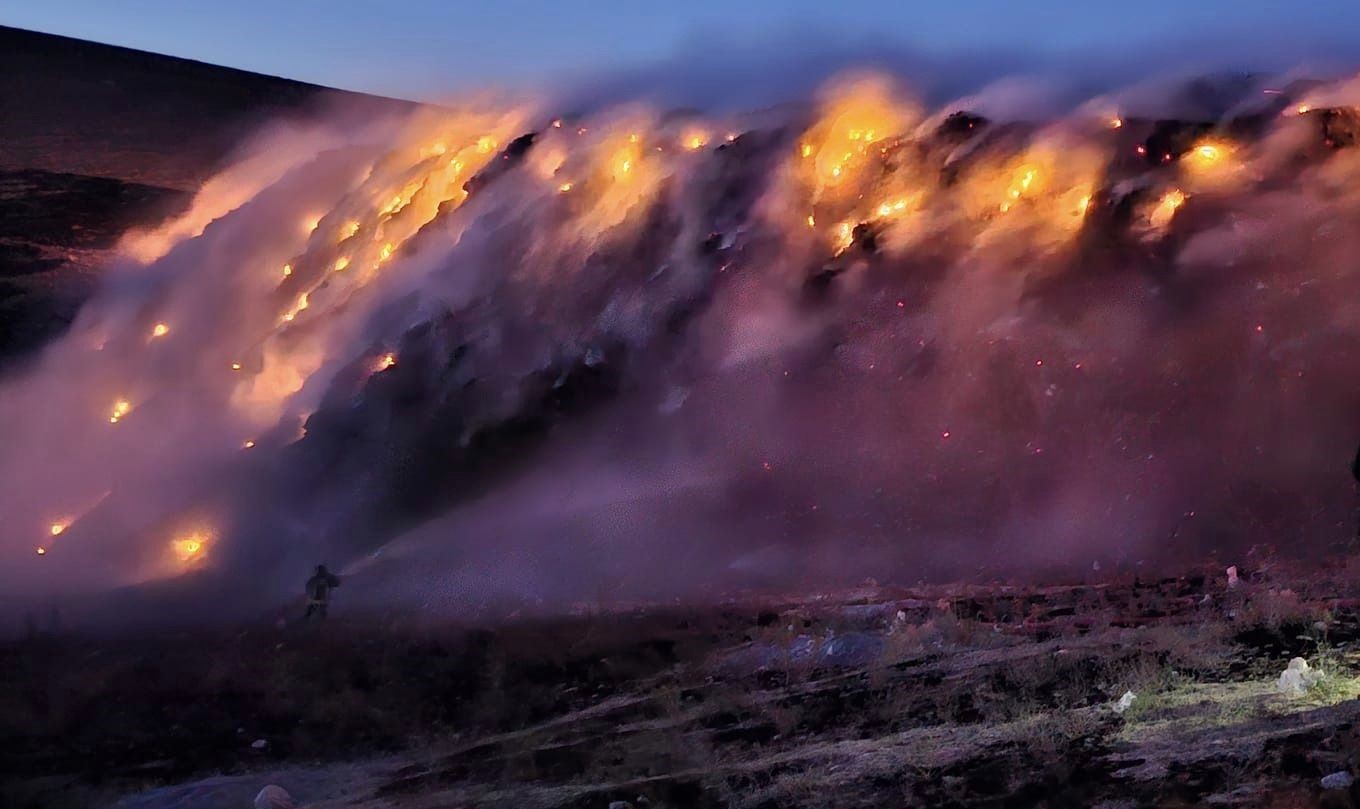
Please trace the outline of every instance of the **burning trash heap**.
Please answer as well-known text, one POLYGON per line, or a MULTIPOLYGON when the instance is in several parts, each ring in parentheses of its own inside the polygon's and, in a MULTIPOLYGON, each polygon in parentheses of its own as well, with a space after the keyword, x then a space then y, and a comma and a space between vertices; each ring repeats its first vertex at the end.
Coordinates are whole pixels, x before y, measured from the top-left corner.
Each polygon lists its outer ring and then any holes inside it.
POLYGON ((551 108, 429 109, 360 126, 279 126, 263 133, 172 222, 127 236, 101 290, 62 339, 0 388, 0 416, 9 429, 0 463, 0 513, 7 514, 6 567, 30 590, 128 583, 284 561, 305 567, 321 551, 354 558, 523 474, 560 425, 586 425, 597 410, 639 441, 615 453, 646 470, 685 468, 701 483, 706 542, 729 548, 738 540, 711 538, 728 514, 759 512, 771 538, 812 557, 918 558, 965 565, 979 546, 1021 563, 1155 554, 1168 546, 1199 554, 1264 533, 1278 542, 1350 531, 1342 450, 1359 394, 1353 382, 1360 202, 1360 83, 1255 84, 1196 118, 1140 110, 1112 95, 1047 121, 989 115, 985 98, 928 110, 893 80, 864 75, 834 82, 807 104, 717 118, 625 106, 560 118, 551 108))

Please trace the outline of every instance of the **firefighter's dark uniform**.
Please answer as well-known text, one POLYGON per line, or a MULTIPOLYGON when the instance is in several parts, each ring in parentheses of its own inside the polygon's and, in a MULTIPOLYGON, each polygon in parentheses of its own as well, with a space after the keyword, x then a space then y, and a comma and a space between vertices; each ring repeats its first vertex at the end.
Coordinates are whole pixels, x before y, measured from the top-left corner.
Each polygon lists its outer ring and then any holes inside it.
POLYGON ((306 583, 306 593, 308 600, 308 605, 304 618, 309 618, 315 613, 324 618, 327 614, 330 589, 340 586, 341 582, 339 578, 328 571, 324 565, 318 565, 314 574, 306 583))

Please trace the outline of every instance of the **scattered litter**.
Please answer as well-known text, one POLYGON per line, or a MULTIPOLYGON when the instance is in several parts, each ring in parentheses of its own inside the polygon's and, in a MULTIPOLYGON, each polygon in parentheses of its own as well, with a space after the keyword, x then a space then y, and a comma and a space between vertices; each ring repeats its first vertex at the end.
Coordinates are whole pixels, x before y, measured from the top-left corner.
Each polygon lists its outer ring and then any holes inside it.
POLYGON ((1291 696, 1298 696, 1304 693, 1321 679, 1323 673, 1315 669, 1311 669, 1305 659, 1300 657, 1294 657, 1289 663, 1287 668, 1280 676, 1277 682, 1278 690, 1283 694, 1291 696))
POLYGON ((279 786, 271 784, 264 787, 256 796, 253 803, 254 809, 294 809, 295 805, 291 796, 286 790, 279 786))
POLYGON ((1113 709, 1116 714, 1122 714, 1128 710, 1133 704, 1136 699, 1136 695, 1131 691, 1126 691, 1115 704, 1113 709))
POLYGON ((1338 771, 1325 776, 1321 780, 1321 785, 1324 789, 1339 790, 1349 788, 1355 779, 1347 771, 1338 771))

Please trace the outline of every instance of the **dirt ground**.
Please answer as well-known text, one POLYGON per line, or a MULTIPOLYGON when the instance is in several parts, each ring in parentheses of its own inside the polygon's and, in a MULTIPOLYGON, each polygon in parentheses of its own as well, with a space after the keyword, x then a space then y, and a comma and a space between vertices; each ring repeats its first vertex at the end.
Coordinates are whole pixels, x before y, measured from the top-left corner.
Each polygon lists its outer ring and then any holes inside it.
POLYGON ((487 629, 401 616, 334 615, 324 626, 274 623, 132 637, 87 637, 37 628, 33 637, 0 648, 0 742, 6 775, 0 805, 18 807, 118 806, 122 809, 246 806, 264 784, 280 783, 303 805, 333 807, 599 807, 618 801, 664 807, 1099 806, 1351 806, 1351 791, 1321 788, 1324 775, 1360 770, 1360 576, 1341 564, 1312 577, 1263 564, 1231 588, 1221 568, 1161 579, 1045 587, 963 586, 897 591, 883 588, 797 599, 739 599, 720 606, 583 607, 574 616, 516 618, 487 629), (1304 657, 1321 678, 1301 695, 1281 694, 1276 680, 1294 656, 1304 657))

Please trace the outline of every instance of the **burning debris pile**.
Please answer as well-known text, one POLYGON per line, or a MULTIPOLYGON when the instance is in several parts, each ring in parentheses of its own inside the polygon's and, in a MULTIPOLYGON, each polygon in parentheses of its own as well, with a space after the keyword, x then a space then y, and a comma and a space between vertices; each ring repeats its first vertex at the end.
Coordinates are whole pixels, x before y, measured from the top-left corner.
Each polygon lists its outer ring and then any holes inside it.
MULTIPOLYGON (((678 596, 718 570, 715 586, 885 573, 909 578, 975 568, 982 549, 996 570, 1105 558, 1117 564, 1265 542, 1325 544, 1350 532, 1346 465, 1360 393, 1353 381, 1360 201, 1360 87, 1353 83, 1253 86, 1198 119, 1171 118, 1111 96, 1048 122, 989 115, 985 98, 928 111, 883 77, 836 81, 812 104, 720 119, 621 106, 571 118, 528 108, 423 110, 344 131, 323 126, 264 133, 241 161, 205 185, 185 214, 153 231, 128 234, 104 288, 65 337, 1 389, 0 513, 8 515, 6 586, 40 593, 183 576, 306 569, 317 556, 343 556, 360 566, 418 552, 426 571, 460 567, 501 580, 481 590, 568 596, 609 588, 678 596), (766 560, 757 572, 728 564, 754 553, 766 560)), ((253 575, 259 593, 292 592, 295 576, 253 575)))

